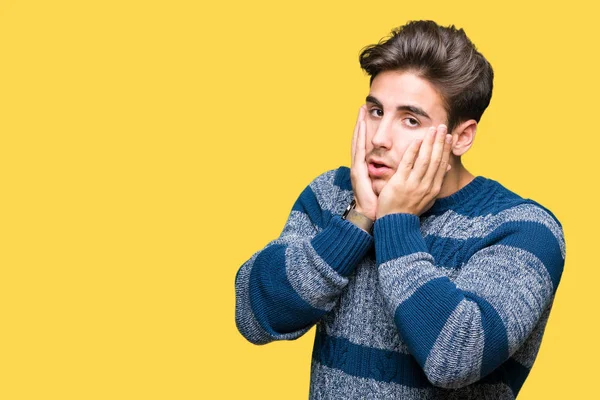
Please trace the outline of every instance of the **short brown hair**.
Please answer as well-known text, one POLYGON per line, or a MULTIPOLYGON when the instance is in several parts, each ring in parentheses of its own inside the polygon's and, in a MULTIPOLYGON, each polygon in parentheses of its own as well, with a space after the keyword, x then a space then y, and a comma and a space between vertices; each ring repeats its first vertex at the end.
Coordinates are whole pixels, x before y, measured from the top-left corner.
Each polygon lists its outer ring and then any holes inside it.
POLYGON ((391 70, 410 71, 430 82, 439 92, 448 116, 448 132, 452 132, 457 125, 471 118, 478 122, 491 100, 493 85, 493 69, 489 63, 468 38, 463 29, 456 29, 454 25, 444 28, 433 21, 423 20, 421 21, 411 21, 400 27, 393 29, 389 38, 382 39, 378 44, 370 45, 361 50, 359 58, 361 67, 371 76, 370 84, 379 72, 391 70))

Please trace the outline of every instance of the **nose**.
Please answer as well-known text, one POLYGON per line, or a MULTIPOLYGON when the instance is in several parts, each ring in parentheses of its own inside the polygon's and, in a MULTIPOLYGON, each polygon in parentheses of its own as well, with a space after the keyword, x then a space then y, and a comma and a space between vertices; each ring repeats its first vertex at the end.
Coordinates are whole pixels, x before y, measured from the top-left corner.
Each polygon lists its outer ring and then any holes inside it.
POLYGON ((376 128, 375 134, 373 136, 371 140, 372 143, 375 148, 379 147, 389 149, 391 149, 392 145, 392 141, 391 122, 385 119, 381 119, 379 123, 376 128))

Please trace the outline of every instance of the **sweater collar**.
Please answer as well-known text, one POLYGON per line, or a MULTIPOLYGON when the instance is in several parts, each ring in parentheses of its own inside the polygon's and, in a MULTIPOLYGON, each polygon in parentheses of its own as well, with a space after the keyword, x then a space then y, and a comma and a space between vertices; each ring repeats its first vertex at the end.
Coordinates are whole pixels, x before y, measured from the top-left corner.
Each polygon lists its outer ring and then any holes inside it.
POLYGON ((461 208, 469 201, 485 190, 490 180, 482 176, 477 176, 467 184, 456 192, 448 196, 442 198, 438 198, 430 209, 425 212, 425 214, 438 214, 450 209, 454 209, 461 208))

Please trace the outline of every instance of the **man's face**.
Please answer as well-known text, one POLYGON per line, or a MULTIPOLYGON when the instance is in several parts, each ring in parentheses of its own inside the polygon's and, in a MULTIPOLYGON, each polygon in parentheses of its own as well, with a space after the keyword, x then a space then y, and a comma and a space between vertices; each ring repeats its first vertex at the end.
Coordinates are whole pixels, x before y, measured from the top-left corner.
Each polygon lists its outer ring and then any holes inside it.
POLYGON ((378 74, 373 81, 366 101, 367 111, 365 119, 366 123, 366 160, 373 189, 378 196, 384 186, 396 170, 405 151, 413 140, 417 138, 424 138, 429 127, 447 123, 447 115, 443 105, 442 98, 430 83, 411 72, 386 71, 378 74))

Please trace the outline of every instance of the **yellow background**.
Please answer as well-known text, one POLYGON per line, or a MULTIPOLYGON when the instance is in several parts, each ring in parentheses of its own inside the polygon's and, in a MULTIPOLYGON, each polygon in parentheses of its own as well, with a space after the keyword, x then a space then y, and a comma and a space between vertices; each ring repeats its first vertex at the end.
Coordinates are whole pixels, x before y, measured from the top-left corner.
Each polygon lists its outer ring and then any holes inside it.
POLYGON ((597 393, 598 338, 598 214, 596 197, 598 180, 598 99, 597 12, 587 1, 551 2, 402 2, 353 2, 107 1, 1 1, 0 6, 0 201, 0 399, 194 399, 207 398, 306 399, 314 328, 299 340, 254 347, 237 332, 234 320, 234 276, 241 264, 280 232, 297 195, 319 172, 349 164, 351 137, 357 111, 368 91, 368 81, 357 61, 360 49, 387 35, 392 28, 417 18, 461 26, 492 65, 496 75, 492 101, 480 124, 474 146, 463 160, 472 173, 495 179, 522 196, 535 199, 553 211, 563 224, 567 242, 567 264, 537 361, 518 399, 590 398, 597 393))

